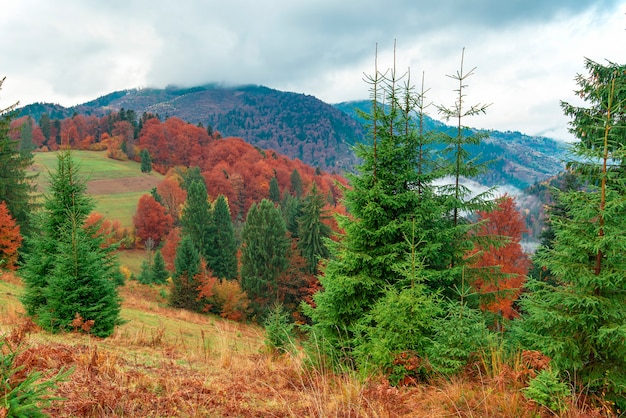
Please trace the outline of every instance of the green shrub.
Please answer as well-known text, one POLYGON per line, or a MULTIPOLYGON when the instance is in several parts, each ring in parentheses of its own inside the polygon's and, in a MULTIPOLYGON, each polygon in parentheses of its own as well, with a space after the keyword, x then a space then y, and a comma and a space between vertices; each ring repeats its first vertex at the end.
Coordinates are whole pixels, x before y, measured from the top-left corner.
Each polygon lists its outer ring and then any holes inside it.
POLYGON ((566 410, 567 402, 567 398, 571 396, 571 392, 567 385, 559 379, 558 372, 548 369, 546 369, 539 372, 536 377, 530 380, 528 387, 522 389, 525 396, 538 404, 547 408, 556 413, 560 413, 566 410))
POLYGON ((280 351, 287 351, 294 338, 294 324, 290 321, 289 314, 282 305, 277 303, 270 310, 264 322, 266 333, 266 337, 265 342, 266 346, 273 350, 280 351))

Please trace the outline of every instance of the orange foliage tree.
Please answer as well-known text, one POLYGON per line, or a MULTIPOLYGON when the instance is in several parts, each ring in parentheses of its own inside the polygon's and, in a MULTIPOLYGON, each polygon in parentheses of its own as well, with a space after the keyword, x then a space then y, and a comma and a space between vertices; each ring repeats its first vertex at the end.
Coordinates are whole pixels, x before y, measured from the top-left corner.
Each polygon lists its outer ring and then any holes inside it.
POLYGON ((180 210, 186 199, 186 191, 182 189, 178 181, 172 177, 165 177, 157 186, 157 192, 161 199, 161 203, 165 208, 167 213, 171 215, 175 223, 180 219, 180 210))
POLYGON ((181 239, 180 231, 180 227, 173 227, 166 235, 163 240, 163 245, 161 249, 161 253, 165 262, 166 268, 169 271, 175 271, 175 264, 176 252, 181 239))
POLYGON ((144 245, 146 241, 150 238, 154 241, 155 246, 159 245, 161 240, 171 228, 173 221, 171 215, 167 214, 165 208, 160 204, 150 195, 144 194, 139 200, 136 212, 133 218, 133 222, 135 227, 135 235, 140 245, 144 245))
POLYGON ((100 225, 97 231, 97 235, 105 237, 102 247, 105 248, 115 244, 119 245, 119 248, 131 248, 133 242, 131 232, 128 228, 124 228, 119 220, 115 220, 111 221, 107 219, 101 214, 97 212, 93 212, 86 218, 84 227, 89 228, 99 223, 100 225))
POLYGON ((487 212, 479 212, 479 221, 483 222, 477 233, 478 237, 489 238, 485 240, 479 239, 476 247, 470 256, 476 257, 471 265, 478 274, 472 284, 481 296, 481 307, 509 319, 518 315, 512 306, 519 296, 531 263, 528 256, 524 252, 520 243, 522 235, 525 231, 524 219, 516 208, 514 198, 505 195, 497 200, 497 205, 493 211, 487 212))
POLYGON ((17 260, 18 252, 22 239, 19 226, 11 216, 5 203, 3 200, 0 204, 0 268, 15 269, 17 260))

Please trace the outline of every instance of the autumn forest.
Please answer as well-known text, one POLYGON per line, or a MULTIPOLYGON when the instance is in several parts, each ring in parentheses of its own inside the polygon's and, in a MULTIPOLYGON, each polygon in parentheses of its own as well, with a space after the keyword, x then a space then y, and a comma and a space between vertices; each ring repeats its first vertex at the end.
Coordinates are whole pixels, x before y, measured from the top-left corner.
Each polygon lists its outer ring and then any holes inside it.
MULTIPOLYGON (((455 75, 453 106, 437 105, 439 117, 456 125, 445 133, 425 130, 426 88, 409 84, 409 72, 377 71, 366 79, 372 98, 369 112, 359 111, 368 140, 354 145, 355 169, 332 174, 318 167, 330 165, 330 153, 317 168, 269 149, 262 149, 236 137, 224 137, 214 126, 120 108, 101 116, 79 114, 57 120, 44 112, 39 119, 18 116, 14 106, 3 109, 0 127, 0 268, 20 286, 21 316, 42 333, 86 335, 98 342, 118 338, 130 289, 143 289, 168 309, 263 329, 265 351, 273 360, 300 357, 308 376, 347 376, 367 388, 372 381, 392 396, 407 396, 395 406, 381 401, 386 395, 362 401, 379 409, 334 409, 350 416, 415 416, 408 399, 462 381, 495 391, 503 400, 500 405, 483 393, 483 399, 450 408, 452 416, 618 416, 626 410, 626 310, 623 300, 626 289, 625 197, 623 118, 626 107, 626 67, 616 64, 600 64, 587 60, 587 74, 577 77, 577 90, 585 106, 562 104, 578 142, 571 146, 568 167, 544 187, 550 196, 537 252, 527 254, 520 243, 527 229, 515 197, 492 189, 476 194, 463 181, 486 174, 490 162, 472 157, 468 150, 486 139, 488 133, 468 129, 466 119, 488 112, 488 106, 468 103, 464 90, 472 71, 462 68, 455 75), (159 181, 136 201, 131 224, 99 214, 76 152, 104 153, 108 159, 138 165, 142 173, 159 173, 159 181), (57 159, 49 173, 33 174, 33 154, 53 152, 57 159), (119 259, 131 255, 137 260, 133 270, 121 265, 119 259), (45 190, 36 188, 36 176, 46 175, 45 190), (503 411, 504 403, 519 409, 503 411)), ((47 399, 63 381, 73 381, 71 368, 43 380, 39 372, 21 373, 15 328, 0 337, 4 392, 0 392, 0 416, 44 410, 64 402, 47 399)), ((304 416, 325 416, 330 410, 307 411, 304 416)))

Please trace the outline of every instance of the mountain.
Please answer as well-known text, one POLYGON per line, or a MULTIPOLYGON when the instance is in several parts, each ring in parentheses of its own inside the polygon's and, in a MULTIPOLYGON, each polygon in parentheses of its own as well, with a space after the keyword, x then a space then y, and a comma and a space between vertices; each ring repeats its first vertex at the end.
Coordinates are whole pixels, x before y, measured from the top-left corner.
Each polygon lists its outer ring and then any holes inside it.
POLYGON ((37 104, 27 106, 21 109, 21 116, 29 115, 38 120, 45 111, 53 118, 71 117, 75 113, 99 116, 122 109, 135 111, 139 115, 147 112, 166 117, 177 117, 191 123, 200 123, 220 132, 224 136, 239 137, 261 149, 272 149, 292 158, 297 158, 311 165, 330 171, 350 171, 357 161, 350 147, 363 138, 363 128, 358 122, 339 110, 309 95, 283 92, 265 87, 252 85, 233 87, 225 87, 214 84, 185 89, 170 87, 163 89, 134 89, 115 92, 86 103, 65 109, 57 105, 37 104))
MULTIPOLYGON (((239 137, 259 148, 273 150, 311 165, 332 172, 351 171, 358 162, 351 147, 366 139, 363 121, 358 117, 357 108, 367 112, 370 101, 344 102, 333 106, 309 95, 284 92, 257 85, 230 87, 212 84, 190 88, 167 87, 163 89, 133 89, 115 92, 86 103, 68 108, 57 105, 38 103, 21 108, 21 115, 29 115, 37 120, 46 112, 55 120, 78 114, 101 116, 122 109, 135 111, 139 115, 147 112, 166 117, 177 117, 192 123, 201 123, 224 136, 239 137)), ((529 136, 518 132, 489 130, 488 137, 481 145, 470 150, 473 156, 493 161, 490 172, 475 180, 487 186, 508 185, 521 189, 548 178, 563 170, 564 146, 550 138, 529 136)), ((427 116, 425 125, 428 130, 450 132, 454 128, 427 116)))
MULTIPOLYGON (((484 161, 491 161, 489 172, 474 179, 480 184, 488 186, 513 186, 522 190, 538 182, 543 181, 555 175, 563 170, 567 151, 562 143, 546 137, 526 135, 515 131, 506 131, 470 129, 475 133, 485 133, 486 137, 479 146, 467 147, 472 156, 484 161)), ((359 116, 359 112, 369 113, 371 102, 366 101, 336 103, 335 107, 363 123, 366 122, 359 116)), ((423 121, 424 131, 440 132, 455 136, 457 128, 443 123, 426 115, 423 121)))

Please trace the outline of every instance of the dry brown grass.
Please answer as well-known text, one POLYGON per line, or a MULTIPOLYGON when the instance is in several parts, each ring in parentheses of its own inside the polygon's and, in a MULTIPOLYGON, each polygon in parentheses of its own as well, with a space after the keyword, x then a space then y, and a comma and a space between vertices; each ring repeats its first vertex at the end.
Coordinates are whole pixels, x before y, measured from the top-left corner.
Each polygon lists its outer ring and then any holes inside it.
MULTIPOLYGON (((51 416, 60 417, 322 417, 348 417, 381 418, 404 417, 545 417, 555 416, 526 400, 518 390, 525 376, 523 360, 505 365, 492 355, 489 367, 478 365, 462 377, 436 380, 427 386, 392 388, 386 379, 377 376, 362 380, 348 372, 341 374, 307 367, 300 352, 296 351, 279 356, 273 355, 264 348, 262 329, 209 316, 167 308, 158 288, 145 286, 130 281, 122 290, 123 302, 122 316, 129 322, 117 328, 111 338, 99 339, 75 333, 53 335, 42 331, 24 318, 17 296, 21 291, 18 280, 12 276, 0 284, 0 327, 26 348, 19 360, 26 370, 39 369, 50 375, 65 367, 73 367, 74 371, 69 380, 60 384, 55 394, 66 399, 46 410, 51 416)), ((581 409, 572 404, 565 416, 571 418, 608 416, 599 411, 581 409)))

